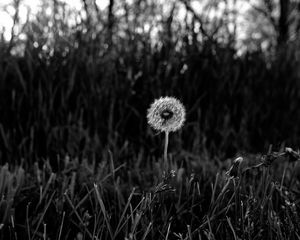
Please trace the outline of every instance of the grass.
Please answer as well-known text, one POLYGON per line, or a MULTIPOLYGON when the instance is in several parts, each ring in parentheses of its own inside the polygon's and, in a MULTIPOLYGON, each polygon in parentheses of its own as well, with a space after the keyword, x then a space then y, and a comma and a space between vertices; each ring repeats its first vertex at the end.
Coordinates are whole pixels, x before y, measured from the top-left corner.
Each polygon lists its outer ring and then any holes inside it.
POLYGON ((286 147, 299 148, 299 67, 297 47, 288 42, 283 52, 246 52, 240 55, 225 42, 212 41, 201 36, 189 22, 177 23, 168 18, 168 29, 163 28, 155 46, 147 34, 136 31, 139 23, 122 25, 123 18, 116 21, 111 45, 107 44, 108 33, 101 13, 95 25, 85 20, 72 29, 56 18, 55 28, 44 28, 50 21, 45 14, 40 14, 37 19, 26 23, 22 29, 23 38, 12 41, 12 47, 1 37, 0 49, 0 239, 124 239, 133 240, 148 239, 181 240, 204 239, 299 239, 299 152, 286 147), (172 171, 163 173, 163 136, 155 134, 146 124, 146 110, 155 98, 166 95, 180 98, 187 110, 187 120, 183 129, 169 136, 167 165, 172 171), (239 156, 244 157, 240 163, 232 160, 239 156), (23 49, 22 54, 16 54, 17 49, 23 49), (55 37, 48 41, 51 34, 55 37), (274 147, 267 150, 271 143, 274 147))
MULTIPOLYGON (((17 181, 16 187, 19 191, 11 198, 4 191, 9 187, 10 181, 1 180, 2 192, 1 213, 6 212, 5 217, 2 221, 0 233, 2 239, 139 239, 295 239, 299 239, 299 211, 298 207, 299 189, 297 177, 299 166, 299 153, 289 149, 279 152, 272 152, 260 157, 259 164, 256 164, 254 158, 245 156, 234 174, 232 168, 226 175, 224 170, 214 174, 203 167, 199 172, 189 172, 190 167, 184 168, 177 166, 176 170, 162 176, 159 168, 153 163, 146 173, 142 173, 142 169, 131 170, 125 164, 115 167, 113 158, 108 158, 100 164, 93 163, 72 161, 68 158, 64 159, 64 166, 62 172, 54 173, 48 161, 40 166, 36 163, 21 183, 17 181), (10 198, 12 204, 5 204, 10 198)), ((6 165, 1 168, 1 172, 5 172, 11 178, 19 179, 24 171, 22 167, 14 171, 8 170, 6 165)), ((171 160, 170 164, 176 166, 171 160)), ((228 170, 228 165, 223 168, 228 170)))
MULTIPOLYGON (((297 105, 299 98, 297 94, 296 73, 291 72, 290 78, 282 79, 283 75, 294 62, 290 60, 282 67, 276 60, 269 65, 262 55, 228 56, 226 49, 219 48, 217 53, 202 57, 203 50, 188 57, 178 51, 177 58, 161 59, 153 58, 161 52, 156 50, 144 56, 143 64, 136 66, 134 61, 120 64, 120 59, 88 61, 93 55, 83 55, 84 49, 74 49, 65 56, 57 52, 55 57, 49 59, 41 58, 35 50, 29 48, 24 57, 8 56, 1 60, 1 111, 0 132, 2 172, 1 193, 1 226, 0 235, 2 239, 209 239, 299 239, 298 212, 298 161, 289 163, 287 156, 269 166, 262 165, 246 171, 235 178, 229 178, 224 174, 231 166, 227 161, 237 153, 262 151, 271 142, 297 146, 299 129, 295 123, 298 118, 297 105), (182 99, 188 111, 186 125, 180 133, 170 135, 170 151, 168 164, 175 174, 163 175, 161 153, 163 136, 156 136, 146 128, 146 110, 155 97, 161 94, 176 95, 182 99), (179 72, 186 63, 188 69, 183 73, 179 72), (133 81, 133 75, 143 72, 133 81), (123 68, 127 69, 124 75, 123 68)), ((257 156, 245 154, 247 165, 257 164, 257 156)), ((284 149, 276 144, 275 148, 284 149)))

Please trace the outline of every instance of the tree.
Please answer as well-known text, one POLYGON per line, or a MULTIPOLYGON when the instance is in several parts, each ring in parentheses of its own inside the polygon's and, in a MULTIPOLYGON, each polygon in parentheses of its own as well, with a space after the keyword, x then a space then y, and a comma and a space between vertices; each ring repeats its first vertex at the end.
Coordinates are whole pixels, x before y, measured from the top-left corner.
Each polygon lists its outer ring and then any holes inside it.
POLYGON ((289 22, 288 20, 290 12, 290 0, 280 0, 280 4, 279 5, 280 11, 278 23, 278 36, 277 45, 280 46, 284 45, 288 40, 289 38, 289 22))
MULTIPOLYGON (((299 38, 300 26, 300 20, 299 16, 300 12, 300 0, 264 0, 262 1, 251 1, 252 9, 248 11, 250 15, 254 15, 259 14, 267 20, 272 27, 274 31, 276 41, 275 44, 278 50, 288 43, 290 41, 296 40, 295 37, 299 38)), ((260 32, 261 28, 257 28, 256 31, 260 32)))

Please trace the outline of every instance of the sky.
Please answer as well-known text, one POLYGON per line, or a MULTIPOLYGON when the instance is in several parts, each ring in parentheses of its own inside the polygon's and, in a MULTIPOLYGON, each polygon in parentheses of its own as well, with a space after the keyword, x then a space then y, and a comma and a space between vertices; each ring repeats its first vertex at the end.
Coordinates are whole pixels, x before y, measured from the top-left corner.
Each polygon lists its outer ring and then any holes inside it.
MULTIPOLYGON (((12 16, 14 15, 15 11, 15 10, 12 6, 8 6, 11 4, 12 0, 0 0, 0 32, 4 31, 4 35, 5 39, 9 39, 10 37, 10 31, 13 25, 13 20, 12 16)), ((38 9, 40 2, 39 0, 22 0, 19 12, 20 18, 20 22, 23 23, 25 22, 27 17, 29 7, 32 17, 38 10, 38 9)), ((77 10, 81 9, 82 5, 82 0, 63 0, 63 2, 66 2, 70 7, 75 9, 77 10)), ((102 10, 106 8, 109 2, 109 0, 96 0, 98 7, 102 10)))
MULTIPOLYGON (((13 24, 13 20, 12 16, 14 15, 15 9, 9 5, 13 0, 0 0, 0 33, 4 32, 5 39, 9 40, 11 35, 11 29, 13 24)), ((29 7, 30 9, 30 13, 32 17, 37 12, 40 0, 22 0, 22 2, 19 13, 20 17, 20 22, 23 23, 26 21, 29 7)), ((238 11, 237 22, 237 30, 238 35, 242 38, 244 33, 243 28, 245 21, 243 17, 245 12, 250 8, 249 1, 242 0, 238 0, 236 7, 238 11)), ((82 8, 82 0, 62 0, 65 2, 72 8, 78 10, 82 8)), ((192 6, 195 11, 200 13, 202 10, 202 6, 200 2, 203 0, 191 0, 192 6)), ((220 11, 210 12, 210 17, 220 17, 221 11, 225 6, 224 2, 220 1, 219 5, 220 11)), ((96 0, 98 7, 102 10, 108 6, 109 0, 96 0)), ((179 11, 179 16, 177 17, 184 19, 185 12, 183 8, 182 11, 179 11)), ((231 2, 235 0, 228 0, 229 6, 231 2)), ((161 0, 165 2, 168 2, 168 0, 161 0)), ((211 1, 209 0, 204 0, 204 1, 211 1)), ((128 1, 133 1, 131 0, 125 0, 128 1)))

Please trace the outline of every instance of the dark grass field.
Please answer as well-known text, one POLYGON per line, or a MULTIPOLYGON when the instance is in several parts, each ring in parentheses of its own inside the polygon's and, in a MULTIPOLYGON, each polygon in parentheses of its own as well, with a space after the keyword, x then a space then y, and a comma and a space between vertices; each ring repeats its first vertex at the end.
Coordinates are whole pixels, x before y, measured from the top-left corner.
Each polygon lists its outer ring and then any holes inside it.
POLYGON ((203 34, 190 27, 190 22, 181 23, 183 30, 172 28, 172 19, 167 18, 161 33, 154 42, 144 33, 135 32, 133 22, 121 26, 123 19, 111 22, 109 16, 106 24, 86 20, 72 29, 57 18, 50 43, 45 30, 38 23, 48 24, 50 20, 41 14, 35 21, 27 22, 22 30, 26 37, 23 41, 16 36, 12 41, 6 41, 2 35, 0 49, 0 239, 36 240, 41 239, 121 239, 126 240, 163 239, 198 240, 241 239, 253 240, 264 239, 285 240, 300 239, 300 177, 299 173, 300 113, 300 77, 299 47, 296 41, 287 41, 267 51, 260 49, 246 51, 241 54, 229 43, 206 37, 200 39, 194 36, 203 34), (170 134, 167 164, 169 170, 165 171, 163 166, 164 136, 151 129, 147 123, 147 110, 152 102, 162 96, 173 96, 178 98, 186 108, 186 121, 181 130, 170 134), (242 157, 241 163, 233 161, 238 157, 242 157))

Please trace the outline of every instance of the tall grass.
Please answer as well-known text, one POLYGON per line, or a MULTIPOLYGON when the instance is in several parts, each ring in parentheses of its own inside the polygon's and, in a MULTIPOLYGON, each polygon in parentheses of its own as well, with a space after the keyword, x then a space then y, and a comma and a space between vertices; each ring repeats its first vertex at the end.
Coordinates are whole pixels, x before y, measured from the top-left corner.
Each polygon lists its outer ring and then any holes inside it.
MULTIPOLYGON (((255 152, 265 150, 270 143, 275 144, 285 143, 296 146, 299 142, 298 112, 299 92, 299 62, 295 45, 273 55, 259 51, 237 55, 237 51, 223 43, 217 43, 205 38, 201 40, 195 37, 201 34, 189 26, 190 22, 180 23, 174 21, 164 28, 153 44, 148 32, 137 33, 139 25, 129 22, 124 31, 124 19, 120 18, 119 23, 115 25, 113 42, 108 46, 106 34, 110 34, 101 20, 98 24, 85 21, 80 22, 72 29, 66 25, 68 14, 51 16, 55 19, 53 28, 49 24, 53 19, 43 12, 34 20, 28 21, 23 27, 22 35, 25 40, 15 39, 11 45, 2 39, 1 46, 0 73, 1 109, 0 124, 0 144, 1 162, 14 162, 22 158, 26 159, 25 163, 31 163, 38 159, 50 158, 52 164, 58 168, 57 159, 68 154, 79 157, 100 158, 108 147, 120 159, 128 159, 138 151, 155 155, 160 140, 148 131, 145 116, 146 109, 154 98, 164 95, 173 95, 182 100, 187 109, 187 125, 178 139, 173 145, 190 152, 201 153, 205 151, 223 158, 233 156, 238 150, 255 152), (22 48, 23 55, 11 55, 22 48), (175 28, 179 24, 183 30, 175 28)), ((146 22, 155 12, 144 16, 146 22)), ((61 11, 62 6, 57 5, 54 12, 61 11)))
POLYGON ((28 163, 38 159, 50 157, 53 164, 59 156, 65 155, 99 157, 106 147, 128 159, 138 148, 153 154, 160 141, 147 130, 145 115, 147 107, 153 98, 163 95, 173 95, 179 97, 187 107, 187 125, 175 144, 188 151, 199 153, 206 150, 222 157, 233 156, 237 150, 258 152, 265 149, 270 143, 279 144, 283 142, 296 146, 299 141, 298 111, 299 93, 298 75, 296 67, 298 63, 293 57, 279 56, 274 60, 266 59, 262 53, 248 53, 239 57, 232 50, 208 44, 186 45, 177 51, 173 50, 167 57, 163 55, 163 48, 141 49, 135 56, 121 49, 114 55, 98 56, 97 50, 87 51, 97 43, 91 42, 78 48, 69 48, 68 52, 55 51, 52 56, 46 55, 41 50, 31 47, 28 42, 24 56, 15 56, 7 55, 1 58, 0 68, 1 84, 1 117, 0 122, 1 162, 13 162, 24 157, 28 163), (187 51, 190 47, 198 48, 192 52, 187 51))

